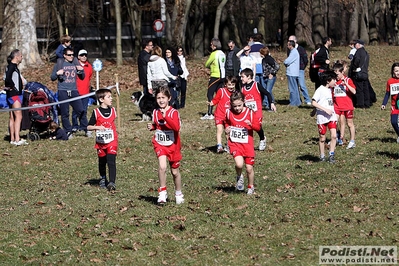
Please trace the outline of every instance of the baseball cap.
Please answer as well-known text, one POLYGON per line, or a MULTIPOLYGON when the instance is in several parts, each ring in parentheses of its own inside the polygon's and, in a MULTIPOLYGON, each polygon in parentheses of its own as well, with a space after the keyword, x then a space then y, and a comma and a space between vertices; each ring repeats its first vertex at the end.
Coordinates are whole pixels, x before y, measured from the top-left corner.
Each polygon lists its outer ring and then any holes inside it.
POLYGON ((354 42, 357 43, 358 43, 362 45, 365 45, 364 41, 360 39, 359 39, 354 42))
POLYGON ((87 56, 88 52, 85 50, 83 49, 78 52, 78 56, 83 55, 81 54, 86 54, 87 56))

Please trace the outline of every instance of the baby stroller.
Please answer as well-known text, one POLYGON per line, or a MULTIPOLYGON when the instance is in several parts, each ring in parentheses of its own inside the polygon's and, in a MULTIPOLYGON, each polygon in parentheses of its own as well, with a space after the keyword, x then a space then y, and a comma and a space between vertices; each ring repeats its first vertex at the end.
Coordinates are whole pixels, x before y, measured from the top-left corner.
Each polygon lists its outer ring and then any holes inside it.
MULTIPOLYGON (((31 141, 40 140, 40 134, 44 132, 49 134, 49 127, 51 120, 52 122, 51 116, 51 112, 52 106, 43 106, 41 107, 33 108, 29 109, 29 115, 31 122, 31 126, 29 132, 27 136, 31 141)), ((44 90, 40 88, 40 89, 30 92, 28 104, 29 107, 34 107, 38 105, 48 104, 49 100, 48 96, 44 90)))

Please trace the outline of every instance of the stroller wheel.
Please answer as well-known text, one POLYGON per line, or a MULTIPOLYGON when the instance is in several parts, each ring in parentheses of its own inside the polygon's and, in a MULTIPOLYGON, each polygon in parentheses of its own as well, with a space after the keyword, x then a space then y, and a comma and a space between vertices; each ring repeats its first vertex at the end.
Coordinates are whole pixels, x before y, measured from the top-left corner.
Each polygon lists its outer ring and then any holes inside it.
POLYGON ((28 133, 27 136, 28 139, 32 141, 36 140, 35 139, 35 135, 34 134, 36 133, 28 133))
POLYGON ((32 141, 39 140, 40 140, 40 138, 39 134, 35 132, 30 132, 32 133, 28 133, 27 137, 32 141))
POLYGON ((40 140, 40 135, 39 134, 35 132, 34 134, 35 136, 35 140, 40 140))

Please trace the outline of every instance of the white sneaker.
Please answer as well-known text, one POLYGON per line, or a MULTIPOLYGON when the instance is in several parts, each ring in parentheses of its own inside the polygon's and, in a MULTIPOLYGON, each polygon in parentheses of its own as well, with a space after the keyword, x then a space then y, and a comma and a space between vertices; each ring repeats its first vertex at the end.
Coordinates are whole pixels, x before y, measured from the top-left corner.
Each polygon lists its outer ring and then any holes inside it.
POLYGON ((248 188, 247 194, 250 195, 254 194, 255 190, 255 187, 253 186, 249 187, 248 188))
POLYGON ((243 175, 239 175, 241 176, 237 176, 236 179, 236 189, 240 191, 243 191, 244 189, 244 179, 243 175))
POLYGON ((19 140, 21 141, 15 142, 14 141, 14 145, 19 146, 24 145, 28 145, 28 142, 26 140, 22 139, 19 140))
POLYGON ((356 147, 356 145, 354 141, 350 141, 346 149, 351 149, 356 147))
POLYGON ((160 204, 162 204, 166 203, 167 197, 167 192, 168 191, 164 190, 160 192, 159 191, 158 200, 157 202, 160 204))
POLYGON ((399 136, 397 139, 397 143, 399 143, 399 136))
POLYGON ((213 120, 214 119, 214 115, 212 114, 211 113, 208 117, 209 120, 213 120))
POLYGON ((265 139, 260 141, 259 146, 259 150, 262 151, 266 149, 266 137, 265 139))
POLYGON ((176 204, 180 204, 184 203, 184 195, 182 194, 178 195, 175 195, 176 204))
POLYGON ((11 146, 12 145, 16 145, 17 142, 15 141, 10 141, 11 146))
POLYGON ((205 114, 204 116, 199 119, 203 120, 208 120, 210 116, 209 114, 205 114))

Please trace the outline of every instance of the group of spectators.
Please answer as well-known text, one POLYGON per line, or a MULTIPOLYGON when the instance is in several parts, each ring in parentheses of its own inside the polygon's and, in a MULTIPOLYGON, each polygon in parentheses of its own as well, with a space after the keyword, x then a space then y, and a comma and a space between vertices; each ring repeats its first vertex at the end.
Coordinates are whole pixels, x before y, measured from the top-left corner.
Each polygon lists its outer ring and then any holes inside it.
MULTIPOLYGON (((57 87, 58 99, 60 101, 67 100, 90 93, 90 82, 93 71, 91 64, 87 61, 88 54, 86 50, 80 49, 77 53, 77 58, 71 46, 71 36, 65 35, 60 38, 61 43, 56 51, 57 60, 54 66, 51 76, 52 81, 58 81, 57 87)), ((20 50, 14 49, 7 58, 8 63, 5 74, 5 87, 8 105, 14 110, 10 111, 9 125, 10 135, 10 144, 18 146, 28 144, 28 142, 20 137, 20 133, 22 117, 22 111, 17 109, 22 106, 23 100, 23 88, 27 83, 19 71, 18 66, 22 61, 23 57, 20 50)), ((64 140, 72 138, 72 132, 82 131, 90 138, 91 132, 87 130, 88 121, 87 116, 87 110, 89 98, 84 98, 59 104, 62 124, 64 130, 66 134, 62 134, 64 140), (73 110, 71 124, 69 106, 72 106, 73 110)), ((53 127, 58 128, 54 124, 53 127)))
POLYGON ((156 88, 163 86, 169 86, 172 96, 171 105, 176 109, 183 108, 185 107, 187 86, 187 78, 189 74, 188 70, 186 66, 183 48, 179 46, 177 49, 171 47, 165 48, 164 52, 160 46, 154 46, 153 41, 151 40, 145 40, 143 43, 142 50, 139 55, 137 60, 140 86, 142 84, 144 94, 152 96, 156 88))

